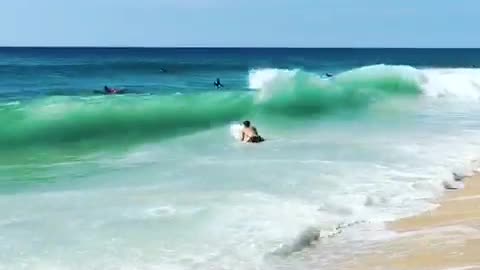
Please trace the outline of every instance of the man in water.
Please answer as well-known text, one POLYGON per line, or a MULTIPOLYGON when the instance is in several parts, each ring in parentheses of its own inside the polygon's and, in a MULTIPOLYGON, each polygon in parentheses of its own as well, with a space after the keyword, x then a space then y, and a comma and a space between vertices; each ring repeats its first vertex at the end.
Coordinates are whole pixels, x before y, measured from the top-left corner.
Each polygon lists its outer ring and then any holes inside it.
POLYGON ((108 86, 104 86, 104 90, 106 94, 115 94, 119 91, 113 88, 109 88, 108 86))
POLYGON ((123 90, 117 90, 119 89, 109 87, 105 85, 105 87, 103 87, 103 91, 105 91, 105 94, 111 95, 118 94, 123 94, 123 90))
POLYGON ((264 137, 263 139, 258 133, 257 130, 253 125, 252 127, 250 121, 248 121, 248 120, 243 122, 244 127, 243 128, 241 134, 241 138, 242 142, 249 143, 259 143, 264 141, 264 137))
POLYGON ((223 88, 224 87, 222 83, 221 83, 219 78, 218 77, 214 83, 214 86, 218 89, 219 88, 223 88))

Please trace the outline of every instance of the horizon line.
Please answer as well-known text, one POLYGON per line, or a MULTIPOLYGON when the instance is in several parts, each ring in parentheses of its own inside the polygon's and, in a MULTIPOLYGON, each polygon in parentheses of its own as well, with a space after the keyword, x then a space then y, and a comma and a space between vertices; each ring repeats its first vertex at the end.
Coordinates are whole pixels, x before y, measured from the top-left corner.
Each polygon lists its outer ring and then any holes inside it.
POLYGON ((25 45, 13 46, 6 46, 0 45, 0 49, 12 49, 19 48, 38 49, 61 49, 65 48, 76 49, 409 49, 428 50, 432 50, 439 49, 437 50, 448 49, 480 49, 480 47, 384 47, 368 46, 350 47, 346 46, 332 47, 310 47, 284 46, 286 47, 278 46, 247 46, 243 47, 237 46, 113 46, 73 45, 54 45, 50 46, 44 45, 37 46, 39 45, 29 46, 25 45))

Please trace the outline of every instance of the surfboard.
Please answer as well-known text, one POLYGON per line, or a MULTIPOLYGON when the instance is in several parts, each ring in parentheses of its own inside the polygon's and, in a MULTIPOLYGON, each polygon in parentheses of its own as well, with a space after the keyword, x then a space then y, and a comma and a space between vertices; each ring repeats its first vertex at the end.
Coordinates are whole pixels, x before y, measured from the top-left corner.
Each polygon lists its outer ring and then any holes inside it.
POLYGON ((234 123, 230 125, 230 132, 231 136, 237 140, 241 140, 241 134, 243 127, 244 126, 238 123, 234 123))
POLYGON ((92 92, 95 94, 109 95, 122 94, 126 94, 126 91, 124 90, 120 90, 115 93, 107 93, 103 91, 95 90, 92 92))

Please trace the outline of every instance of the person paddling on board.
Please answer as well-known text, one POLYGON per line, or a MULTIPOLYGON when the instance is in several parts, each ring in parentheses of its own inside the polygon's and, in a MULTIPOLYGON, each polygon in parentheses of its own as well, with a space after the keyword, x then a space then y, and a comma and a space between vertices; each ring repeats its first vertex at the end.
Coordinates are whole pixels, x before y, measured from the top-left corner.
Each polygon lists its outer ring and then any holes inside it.
POLYGON ((251 125, 250 121, 247 120, 243 122, 243 126, 244 126, 241 132, 241 141, 247 143, 259 143, 264 141, 264 138, 259 135, 257 130, 256 127, 252 126, 251 125))
POLYGON ((109 86, 104 86, 104 90, 106 94, 117 94, 118 92, 118 90, 113 88, 107 87, 109 86))
POLYGON ((219 78, 218 77, 214 83, 214 85, 217 89, 222 88, 224 87, 222 83, 221 83, 219 78))

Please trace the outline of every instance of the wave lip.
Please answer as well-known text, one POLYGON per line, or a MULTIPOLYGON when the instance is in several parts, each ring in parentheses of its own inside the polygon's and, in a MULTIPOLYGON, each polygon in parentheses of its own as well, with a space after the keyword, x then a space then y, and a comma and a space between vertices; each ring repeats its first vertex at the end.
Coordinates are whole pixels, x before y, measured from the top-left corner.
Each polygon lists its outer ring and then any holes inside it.
POLYGON ((480 100, 480 69, 454 68, 449 69, 430 69, 422 70, 421 83, 425 95, 431 97, 446 97, 470 100, 480 100))

